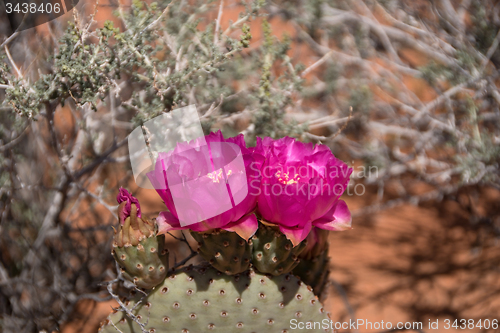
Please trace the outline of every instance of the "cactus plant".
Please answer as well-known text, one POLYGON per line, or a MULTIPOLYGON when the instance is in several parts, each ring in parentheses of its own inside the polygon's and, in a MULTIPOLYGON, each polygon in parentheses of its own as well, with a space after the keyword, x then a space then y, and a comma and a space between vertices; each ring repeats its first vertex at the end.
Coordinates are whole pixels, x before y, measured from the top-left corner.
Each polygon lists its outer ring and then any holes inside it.
POLYGON ((215 229, 210 232, 191 232, 191 234, 198 243, 199 247, 198 251, 200 255, 212 265, 216 269, 229 275, 232 275, 244 272, 249 268, 251 256, 251 240, 248 242, 235 232, 227 231, 219 229, 215 229))
POLYGON ((262 221, 256 233, 252 238, 253 244, 252 262, 255 268, 260 272, 275 275, 285 274, 289 272, 298 264, 300 260, 298 256, 306 247, 307 241, 305 240, 294 247, 292 243, 284 234, 280 232, 278 227, 269 225, 262 221))
MULTIPOLYGON (((202 332, 213 329, 232 332, 284 332, 329 330, 329 320, 315 293, 319 294, 324 287, 328 273, 327 240, 328 230, 342 230, 350 227, 351 218, 345 202, 324 192, 316 202, 303 201, 303 193, 283 192, 288 196, 284 198, 272 191, 258 197, 250 193, 243 199, 244 205, 239 204, 220 214, 192 224, 183 225, 175 213, 173 200, 169 211, 161 212, 155 222, 157 226, 150 225, 148 220, 136 219, 140 212, 134 197, 124 196, 128 203, 120 208, 120 216, 129 214, 118 234, 114 252, 117 260, 122 266, 126 264, 116 248, 125 251, 157 235, 167 233, 171 230, 188 229, 199 245, 198 254, 207 261, 201 266, 179 268, 196 254, 191 248, 192 254, 171 269, 169 277, 162 280, 159 276, 147 286, 153 289, 123 303, 112 291, 112 284, 108 285, 108 290, 120 306, 121 312, 111 315, 102 328, 103 333, 119 331, 124 333, 141 332, 202 332), (305 261, 295 272, 314 287, 309 286, 290 272, 299 264, 301 257, 305 261), (295 208, 285 214, 279 207, 292 202, 295 208), (263 217, 263 211, 269 214, 269 218, 263 217), (292 325, 301 321, 303 325, 292 325), (258 223, 257 216, 262 218, 258 223)), ((276 164, 278 157, 272 156, 271 151, 277 151, 288 143, 293 147, 298 159, 311 160, 312 156, 306 156, 299 150, 312 150, 312 146, 306 146, 293 142, 274 142, 269 137, 252 149, 246 149, 251 162, 253 154, 266 157, 266 162, 276 164)), ((305 181, 297 175, 292 178, 290 171, 283 173, 278 170, 269 174, 267 185, 275 181, 274 185, 298 189, 305 181)), ((134 248, 128 255, 136 258, 126 258, 130 267, 128 274, 133 276, 137 285, 142 281, 139 277, 145 267, 135 262, 144 258, 144 249, 134 248)), ((160 178, 176 161, 166 158, 163 164, 158 162, 154 179, 160 178)), ((327 148, 319 147, 312 151, 320 163, 323 159, 327 148)), ((213 201, 200 201, 200 208, 217 202, 217 196, 212 196, 213 201)), ((202 178, 203 189, 207 194, 212 183, 202 178)), ((323 179, 315 168, 309 178, 323 179)), ((195 166, 198 159, 192 156, 184 156, 195 166)), ((159 194, 169 200, 168 192, 161 188, 159 194)), ((222 140, 222 136, 212 135, 207 138, 222 140)), ((254 170, 259 181, 259 162, 254 170)), ((329 161, 338 164, 330 152, 329 161)), ((247 184, 254 175, 248 175, 247 184)), ((332 184, 340 179, 331 179, 332 184)))
MULTIPOLYGON (((144 332, 172 332, 195 333, 213 330, 221 332, 292 332, 290 323, 292 319, 305 322, 310 321, 320 323, 329 322, 328 315, 310 288, 290 273, 277 276, 264 275, 249 269, 245 274, 229 276, 220 272, 209 266, 202 267, 186 267, 167 278, 139 303, 140 295, 126 302, 127 306, 141 323, 144 323, 144 332)), ((113 313, 103 324, 99 332, 106 333, 113 333, 119 330, 124 333, 141 332, 141 328, 123 312, 113 313)), ((307 329, 294 329, 293 332, 328 332, 329 330, 316 325, 315 330, 307 329)))

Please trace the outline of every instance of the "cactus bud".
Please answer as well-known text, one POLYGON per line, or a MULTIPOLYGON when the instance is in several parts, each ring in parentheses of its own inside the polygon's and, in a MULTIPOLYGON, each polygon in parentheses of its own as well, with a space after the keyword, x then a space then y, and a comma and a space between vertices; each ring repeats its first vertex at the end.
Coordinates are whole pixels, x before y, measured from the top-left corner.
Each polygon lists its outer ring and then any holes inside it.
POLYGON ((137 246, 141 240, 151 236, 155 230, 154 223, 146 218, 142 218, 140 207, 138 200, 129 193, 126 189, 120 188, 120 191, 117 197, 117 199, 119 206, 118 210, 120 222, 119 230, 114 239, 117 246, 122 247, 128 245, 137 246))
POLYGON ((168 268, 167 263, 168 254, 164 250, 164 235, 158 236, 154 222, 142 216, 138 200, 130 194, 127 190, 121 188, 117 198, 119 205, 118 211, 120 223, 118 231, 115 231, 113 249, 114 258, 123 269, 125 278, 131 281, 141 288, 150 289, 161 283, 166 276, 168 268))

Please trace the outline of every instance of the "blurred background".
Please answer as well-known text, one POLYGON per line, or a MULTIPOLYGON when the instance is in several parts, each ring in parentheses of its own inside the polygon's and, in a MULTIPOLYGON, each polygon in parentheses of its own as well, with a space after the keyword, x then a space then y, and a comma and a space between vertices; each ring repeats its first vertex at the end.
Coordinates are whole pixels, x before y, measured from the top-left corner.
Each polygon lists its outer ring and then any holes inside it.
MULTIPOLYGON (((374 322, 424 322, 423 329, 407 332, 430 332, 428 321, 440 320, 439 331, 482 332, 500 331, 479 326, 444 330, 444 319, 500 320, 500 77, 500 0, 344 0, 208 1, 186 0, 152 2, 103 0, 81 1, 73 10, 50 22, 25 31, 14 32, 5 13, 0 9, 0 188, 0 326, 4 332, 95 332, 115 304, 101 283, 117 277, 111 253, 112 226, 118 225, 116 196, 121 185, 139 198, 144 213, 153 219, 165 206, 154 191, 138 188, 132 176, 126 138, 131 131, 148 120, 178 107, 196 103, 206 133, 221 129, 226 137, 244 133, 250 146, 257 136, 294 136, 304 141, 328 145, 336 156, 354 168, 351 184, 344 195, 353 215, 353 229, 330 235, 331 274, 325 304, 334 321, 364 320, 374 322)), ((189 254, 188 246, 168 237, 172 259, 179 262, 189 254)), ((121 285, 116 292, 126 296, 128 291, 121 285)), ((359 332, 388 332, 361 328, 359 332)))

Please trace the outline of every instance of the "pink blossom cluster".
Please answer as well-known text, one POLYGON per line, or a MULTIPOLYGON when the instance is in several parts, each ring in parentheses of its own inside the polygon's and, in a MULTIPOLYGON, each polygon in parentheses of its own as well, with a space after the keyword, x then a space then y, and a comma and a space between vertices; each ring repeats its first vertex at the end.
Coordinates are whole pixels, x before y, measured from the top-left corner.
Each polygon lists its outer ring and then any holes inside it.
POLYGON ((201 232, 217 228, 235 232, 245 239, 249 239, 258 229, 258 217, 267 223, 275 225, 296 245, 305 239, 314 227, 327 230, 343 230, 351 228, 351 215, 346 204, 340 197, 346 188, 353 170, 340 160, 335 157, 327 146, 303 143, 288 136, 277 140, 267 137, 258 139, 255 147, 247 147, 242 134, 232 138, 225 139, 220 131, 201 138, 206 145, 200 145, 200 139, 180 144, 171 152, 159 154, 153 171, 148 173, 148 177, 169 210, 161 212, 157 218, 159 234, 166 233, 171 230, 188 229, 201 232), (181 219, 190 219, 190 224, 183 224, 181 219), (201 220, 200 216, 211 216, 201 220), (238 157, 240 162, 236 163, 238 157))

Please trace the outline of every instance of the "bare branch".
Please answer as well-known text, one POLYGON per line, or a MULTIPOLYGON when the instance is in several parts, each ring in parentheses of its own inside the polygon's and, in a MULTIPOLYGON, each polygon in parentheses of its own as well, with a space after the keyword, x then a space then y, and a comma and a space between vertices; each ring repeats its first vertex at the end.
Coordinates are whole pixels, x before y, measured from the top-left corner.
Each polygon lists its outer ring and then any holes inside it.
POLYGON ((8 45, 11 41, 15 39, 15 37, 20 33, 17 31, 15 31, 12 35, 5 40, 0 46, 0 47, 4 47, 8 45))
POLYGON ((220 23, 222 17, 224 2, 223 0, 220 0, 219 8, 218 12, 218 16, 217 16, 215 29, 214 36, 214 44, 217 45, 219 41, 219 37, 220 23))
POLYGON ((23 77, 22 73, 21 72, 12 58, 12 57, 9 50, 7 44, 6 46, 5 44, 4 49, 10 62, 12 66, 15 70, 17 74, 18 78, 22 79, 23 77))

